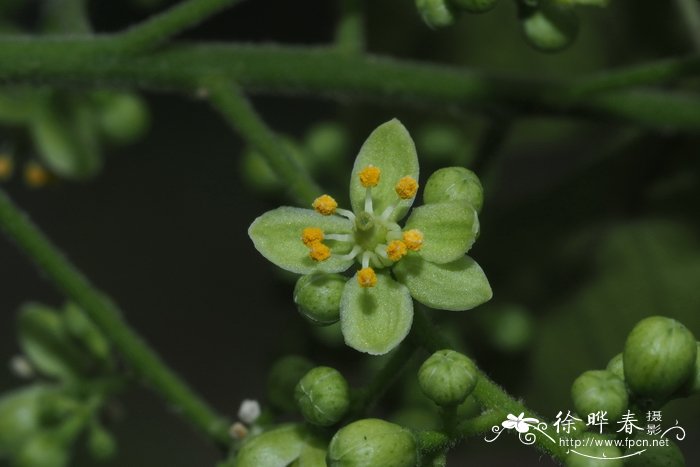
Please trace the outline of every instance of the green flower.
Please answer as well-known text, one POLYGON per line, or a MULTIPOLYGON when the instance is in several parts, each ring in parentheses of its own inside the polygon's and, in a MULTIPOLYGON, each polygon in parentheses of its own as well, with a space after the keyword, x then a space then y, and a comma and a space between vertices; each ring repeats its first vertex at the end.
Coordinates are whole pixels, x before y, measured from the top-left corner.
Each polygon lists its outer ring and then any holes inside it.
POLYGON ((339 208, 332 196, 320 195, 312 205, 313 209, 283 207, 267 212, 255 220, 249 228, 249 234, 257 250, 266 258, 281 268, 301 275, 342 273, 358 263, 358 269, 345 285, 338 303, 341 326, 346 344, 360 351, 377 355, 387 353, 402 341, 410 330, 413 316, 413 299, 432 308, 457 311, 471 309, 490 299, 493 294, 484 273, 477 263, 465 254, 471 247, 479 233, 479 221, 474 207, 464 200, 430 203, 414 209, 402 228, 398 223, 410 210, 418 188, 418 161, 414 144, 405 127, 396 119, 379 126, 363 145, 355 161, 350 182, 351 211, 339 208))

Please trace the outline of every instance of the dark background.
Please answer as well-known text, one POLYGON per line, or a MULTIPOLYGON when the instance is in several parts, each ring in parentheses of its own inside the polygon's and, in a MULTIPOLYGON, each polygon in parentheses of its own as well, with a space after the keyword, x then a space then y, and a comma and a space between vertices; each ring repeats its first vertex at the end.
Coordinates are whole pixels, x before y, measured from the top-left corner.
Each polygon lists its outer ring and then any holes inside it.
MULTIPOLYGON (((344 101, 340 104, 304 98, 257 96, 255 102, 273 129, 300 139, 318 121, 334 120, 349 128, 351 138, 343 161, 348 167, 369 130, 392 117, 399 117, 414 135, 427 124, 439 123, 458 129, 465 137, 465 159, 476 165, 486 189, 481 236, 471 253, 485 269, 494 289, 495 303, 460 315, 434 311, 433 316, 449 328, 462 330, 461 344, 476 356, 481 366, 510 391, 549 418, 571 407, 569 388, 574 378, 584 370, 601 368, 622 348, 625 336, 637 320, 655 313, 677 318, 700 336, 700 248, 698 244, 699 180, 698 135, 665 130, 635 128, 617 122, 560 118, 516 118, 502 146, 484 161, 471 159, 486 120, 477 115, 344 101), (515 304, 527 310, 535 324, 529 347, 514 354, 490 346, 484 323, 499 304, 515 304)), ((141 141, 129 147, 108 150, 104 171, 92 181, 81 183, 61 182, 37 191, 28 188, 17 178, 4 186, 11 195, 97 286, 111 295, 125 311, 127 319, 179 373, 217 409, 233 416, 242 398, 264 399, 266 368, 283 352, 305 353, 319 363, 340 366, 356 385, 366 381, 365 369, 370 358, 342 347, 326 348, 295 311, 291 298, 292 281, 275 271, 253 248, 245 229, 258 214, 287 201, 276 195, 257 196, 241 172, 242 142, 205 103, 184 97, 146 94, 151 111, 151 129, 141 141)), ((567 51, 553 56, 535 52, 521 39, 513 3, 504 1, 490 14, 467 16, 447 31, 430 32, 420 21, 411 1, 369 2, 369 50, 377 53, 538 76, 568 76, 692 52, 691 44, 671 1, 616 1, 609 9, 583 9, 580 39, 567 51)), ((119 400, 124 416, 112 426, 121 447, 112 465, 147 466, 211 465, 219 456, 213 448, 147 390, 132 388, 119 400)), ((187 39, 285 42, 296 44, 321 44, 331 41, 336 14, 334 2, 270 0, 244 3, 188 34, 187 39)), ((64 300, 7 240, 0 243, 0 360, 18 353, 14 330, 16 310, 28 300, 58 305, 64 300)), ((470 459, 473 465, 549 465, 536 451, 503 439, 491 446, 474 438, 454 455, 470 459)), ((668 425, 676 417, 689 435, 680 445, 690 466, 698 464, 700 402, 697 397, 671 403, 665 412, 668 425)), ((115 31, 148 15, 150 10, 116 1, 93 2, 91 14, 98 31, 115 31)), ((0 392, 23 384, 7 371, 1 371, 0 392)), ((450 162, 449 157, 421 161, 422 175, 450 162)), ((82 452, 74 465, 92 465, 82 452)), ((395 408, 389 401, 379 409, 388 414, 395 408)), ((344 193, 344 186, 330 186, 332 193, 344 193)))

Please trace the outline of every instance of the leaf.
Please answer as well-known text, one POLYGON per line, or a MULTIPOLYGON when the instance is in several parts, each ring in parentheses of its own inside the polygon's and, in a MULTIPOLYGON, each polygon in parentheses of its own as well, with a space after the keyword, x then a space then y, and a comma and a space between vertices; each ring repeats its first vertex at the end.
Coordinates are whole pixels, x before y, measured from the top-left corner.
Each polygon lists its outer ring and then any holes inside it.
POLYGON ((345 287, 341 301, 340 314, 341 328, 346 344, 356 350, 374 355, 379 355, 387 353, 399 344, 407 335, 411 327, 413 316, 413 305, 408 289, 395 281, 387 275, 377 274, 377 285, 370 288, 361 288, 355 276, 349 280, 345 287))
POLYGON ((420 254, 425 260, 436 263, 447 263, 462 257, 473 245, 479 232, 479 222, 476 212, 470 205, 460 202, 443 203, 426 205, 414 209, 406 224, 406 229, 419 229, 424 235, 424 239, 420 254))
POLYGON ((415 255, 409 255, 397 263, 393 271, 399 281, 407 286, 413 298, 423 304, 432 308, 455 311, 469 310, 491 299, 493 294, 489 282, 480 266, 472 258, 465 256, 451 263, 441 264, 436 264, 426 261, 415 255))
MULTIPOLYGON (((364 210, 366 188, 361 185, 358 175, 361 170, 370 165, 378 167, 381 171, 380 183, 371 190, 373 201, 374 213, 381 213, 399 199, 395 191, 395 185, 402 177, 410 176, 417 180, 419 175, 419 167, 417 155, 414 143, 406 128, 396 118, 381 125, 372 132, 361 148, 353 167, 350 183, 350 197, 353 211, 360 212, 364 210)), ((402 218, 413 203, 413 199, 401 201, 391 217, 396 220, 402 218)))
POLYGON ((286 270, 300 274, 309 274, 315 272, 335 273, 344 271, 352 264, 353 260, 342 260, 337 256, 347 253, 352 245, 348 243, 341 243, 333 241, 324 241, 331 249, 332 254, 329 259, 319 262, 312 260, 309 255, 309 248, 303 244, 301 237, 303 229, 307 227, 319 227, 326 233, 349 233, 352 229, 352 223, 347 219, 337 216, 324 216, 312 210, 292 207, 281 207, 264 214, 256 219, 249 228, 248 233, 258 251, 267 259, 276 265, 286 270))

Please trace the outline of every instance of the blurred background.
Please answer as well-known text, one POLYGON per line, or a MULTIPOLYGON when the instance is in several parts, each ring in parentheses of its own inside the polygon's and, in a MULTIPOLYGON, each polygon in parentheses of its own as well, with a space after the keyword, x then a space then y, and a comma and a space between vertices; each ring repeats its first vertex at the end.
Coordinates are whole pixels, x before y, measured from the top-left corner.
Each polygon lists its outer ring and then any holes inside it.
MULTIPOLYGON (((454 108, 412 108, 400 105, 277 96, 255 96, 254 102, 271 127, 289 138, 288 146, 337 200, 346 196, 349 168, 364 138, 379 124, 396 116, 405 124, 418 144, 422 183, 435 168, 459 164, 477 171, 486 191, 479 239, 470 254, 484 267, 494 291, 494 301, 468 313, 430 312, 461 348, 473 354, 481 367, 509 391, 548 418, 571 408, 570 383, 583 371, 603 368, 623 347, 625 337, 639 319, 658 314, 678 319, 700 337, 700 138, 698 134, 633 126, 609 120, 515 116, 500 108, 483 115, 454 108)), ((188 382, 220 411, 234 417, 242 398, 265 400, 266 372, 277 357, 291 352, 341 369, 354 384, 362 385, 379 360, 353 351, 339 343, 337 329, 314 329, 297 312, 291 300, 294 278, 274 270, 253 248, 245 230, 264 211, 289 202, 264 163, 202 100, 162 94, 95 95, 93 90, 31 91, 5 86, 0 91, 0 153, 10 158, 16 170, 1 183, 13 198, 93 282, 117 301, 129 321, 188 382), (37 140, 42 133, 3 116, 3 100, 29 95, 27 102, 52 102, 58 115, 71 115, 78 101, 95 109, 119 95, 141 123, 124 137, 102 138, 73 165, 56 163, 37 140)), ((513 2, 503 1, 487 15, 465 15, 451 29, 432 31, 423 24, 411 1, 367 2, 368 46, 372 53, 540 77, 577 77, 585 73, 692 53, 692 43, 674 2, 618 0, 605 9, 580 9, 581 29, 575 44, 559 54, 543 54, 532 49, 522 38, 513 2)), ((220 457, 214 448, 148 391, 134 386, 115 402, 109 426, 120 444, 116 457, 104 466, 211 465, 220 457)), ((217 40, 319 45, 331 42, 338 13, 336 2, 271 0, 243 3, 184 36, 189 40, 217 40)), ((0 243, 0 362, 18 354, 15 319, 20 306, 29 301, 60 307, 65 300, 4 237, 0 243)), ((551 465, 538 452, 508 438, 491 445, 472 438, 452 454, 457 466, 469 459, 473 465, 551 465)), ((117 31, 175 2, 152 0, 90 2, 90 17, 97 32, 117 31)), ((700 401, 697 397, 672 402, 663 412, 668 426, 676 419, 688 434, 680 444, 688 465, 700 465, 700 401)), ((415 391, 415 370, 409 370, 401 391, 386 399, 377 413, 412 423, 431 423, 431 410, 415 391), (407 399, 425 410, 395 412, 407 399)), ((0 15, 28 32, 41 29, 40 1, 3 0, 0 15)), ((0 394, 25 384, 3 363, 0 378, 0 394)), ((95 465, 81 447, 72 465, 95 465)), ((698 81, 686 80, 686 88, 700 89, 698 81)))

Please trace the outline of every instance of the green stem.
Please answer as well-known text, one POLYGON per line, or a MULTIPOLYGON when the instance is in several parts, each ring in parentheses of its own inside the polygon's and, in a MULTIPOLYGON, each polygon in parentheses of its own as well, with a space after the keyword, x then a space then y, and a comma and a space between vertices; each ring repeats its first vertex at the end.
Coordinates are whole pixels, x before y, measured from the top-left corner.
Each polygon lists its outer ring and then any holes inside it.
POLYGON ((505 416, 503 411, 497 410, 489 410, 477 416, 463 421, 456 427, 455 432, 452 436, 442 432, 432 431, 424 431, 417 434, 419 449, 425 453, 433 453, 450 449, 462 439, 482 435, 491 432, 493 426, 499 426, 505 416))
POLYGON ((291 196, 301 205, 309 206, 314 199, 321 194, 322 190, 311 177, 305 168, 298 163, 291 157, 279 138, 266 124, 237 86, 224 79, 210 79, 205 82, 204 86, 213 106, 220 112, 227 121, 245 140, 249 145, 257 149, 267 161, 272 169, 280 179, 284 181, 291 196))
MULTIPOLYGON (((489 378, 483 371, 479 370, 479 376, 477 385, 472 394, 481 405, 488 410, 498 411, 502 413, 518 415, 523 412, 526 417, 531 417, 543 420, 538 414, 528 408, 522 403, 512 397, 508 393, 489 378)), ((423 344, 428 351, 435 351, 451 347, 449 343, 435 327, 421 308, 417 308, 414 320, 414 326, 419 328, 416 333, 422 340, 423 344)), ((560 461, 564 461, 566 454, 565 449, 561 448, 556 440, 559 435, 549 426, 543 431, 549 436, 553 438, 555 442, 550 441, 545 435, 536 436, 536 444, 542 450, 560 461)))
POLYGON ((365 30, 362 0, 341 0, 341 14, 339 22, 337 26, 335 40, 338 50, 344 53, 361 53, 365 48, 365 30))
POLYGON ((696 52, 700 52, 700 2, 697 0, 676 0, 676 2, 681 18, 685 24, 694 48, 696 52))
POLYGON ((12 202, 2 190, 0 190, 0 226, 5 232, 36 264, 43 273, 47 275, 57 288, 81 307, 110 340, 139 378, 157 392, 183 416, 215 442, 223 446, 229 444, 228 428, 229 424, 227 420, 220 417, 203 401, 174 373, 161 360, 135 332, 131 330, 122 318, 122 312, 107 296, 93 287, 90 283, 59 251, 50 241, 12 202))
POLYGON ((142 53, 160 46, 178 34, 187 29, 193 28, 206 19, 222 10, 242 1, 240 0, 187 0, 115 36, 112 46, 114 52, 127 53, 142 53))

